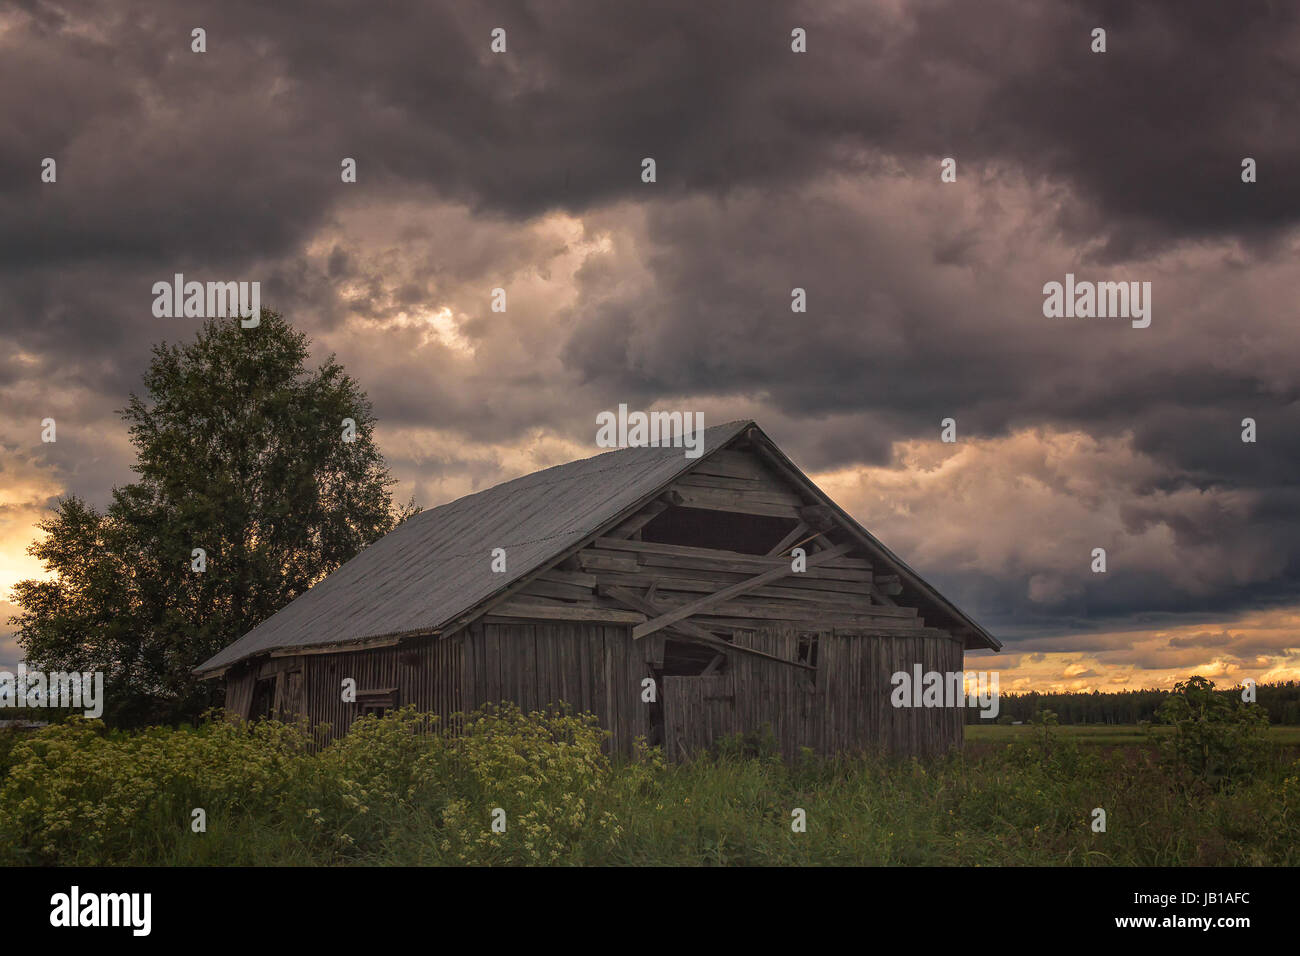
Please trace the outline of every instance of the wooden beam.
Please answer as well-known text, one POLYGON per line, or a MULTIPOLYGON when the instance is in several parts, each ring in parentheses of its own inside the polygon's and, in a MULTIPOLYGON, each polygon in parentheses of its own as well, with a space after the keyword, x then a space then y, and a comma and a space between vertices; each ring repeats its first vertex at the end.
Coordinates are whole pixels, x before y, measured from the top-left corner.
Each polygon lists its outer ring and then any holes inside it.
POLYGON ((598 579, 593 575, 579 572, 573 572, 554 569, 540 573, 537 579, 572 585, 590 590, 595 588, 598 579))
MULTIPOLYGON (((593 575, 600 583, 642 588, 656 582, 661 591, 674 591, 709 593, 738 582, 764 568, 730 572, 675 568, 646 567, 637 573, 604 572, 593 575)), ((762 589, 758 593, 766 592, 769 597, 809 600, 832 600, 838 598, 859 599, 869 603, 871 599, 863 581, 852 581, 823 577, 824 569, 815 568, 802 574, 798 582, 784 582, 780 585, 762 589), (800 592, 797 599, 791 591, 800 592), (809 593, 814 591, 821 596, 816 597, 809 593)))
MULTIPOLYGON (((788 565, 791 559, 778 560, 767 559, 761 562, 734 562, 725 560, 670 556, 648 553, 641 556, 642 567, 637 573, 682 574, 692 575, 697 572, 708 574, 750 575, 769 570, 781 565, 788 565)), ((807 580, 838 581, 847 589, 852 586, 863 588, 871 581, 871 571, 835 567, 833 561, 831 566, 813 566, 803 573, 807 580)), ((726 583, 736 583, 734 579, 726 583)))
POLYGON ((767 556, 778 556, 786 553, 811 530, 806 522, 800 521, 780 542, 767 552, 767 556))
POLYGON ((600 571, 610 571, 633 572, 641 570, 635 557, 623 557, 593 553, 590 549, 577 552, 576 557, 579 565, 583 572, 600 571))
MULTIPOLYGON (((738 600, 770 603, 779 602, 792 607, 811 607, 831 613, 883 613, 888 616, 902 614, 904 609, 888 608, 876 603, 866 592, 826 591, 807 588, 807 584, 820 582, 782 580, 758 588, 738 600)), ((721 580, 708 583, 686 579, 655 579, 647 575, 611 575, 602 578, 602 583, 635 588, 644 588, 655 582, 658 598, 674 607, 738 582, 734 580, 721 580)))
MULTIPOLYGON (((861 631, 868 636, 908 637, 943 636, 945 632, 925 625, 923 619, 913 619, 909 622, 901 619, 859 618, 848 616, 838 616, 830 617, 819 615, 806 622, 806 630, 861 631)), ((773 627, 776 622, 768 619, 728 617, 702 615, 692 621, 700 626, 716 630, 725 629, 761 630, 773 627)), ((784 622, 798 625, 803 622, 784 622)))
POLYGON ((799 517, 796 507, 792 504, 763 501, 746 492, 683 486, 679 486, 673 491, 675 503, 685 507, 728 512, 790 518, 799 517))
MULTIPOLYGON (((700 557, 712 560, 725 560, 740 565, 747 565, 767 569, 789 563, 778 556, 761 555, 710 548, 654 542, 634 541, 597 537, 588 548, 615 551, 629 551, 647 554, 659 554, 677 557, 700 557)), ((870 571, 873 567, 867 560, 858 558, 838 557, 831 563, 834 568, 870 571)), ((826 547, 832 547, 827 542, 826 547)))
MULTIPOLYGON (((634 640, 648 635, 670 624, 680 621, 714 605, 795 573, 788 565, 783 565, 691 602, 634 627, 632 634, 634 640)), ((806 561, 809 567, 845 554, 854 547, 856 543, 849 542, 809 556, 806 561)))
POLYGON ((490 612, 493 616, 517 618, 528 618, 546 620, 562 620, 635 624, 645 621, 645 615, 631 611, 574 605, 537 603, 531 602, 509 600, 491 607, 490 612))
POLYGON ((685 495, 695 490, 725 492, 751 496, 754 500, 770 504, 786 505, 797 508, 803 506, 807 503, 803 498, 779 485, 774 481, 769 484, 751 480, 736 479, 694 473, 679 477, 672 487, 685 495))
POLYGON ((590 601, 594 593, 594 586, 585 588, 579 586, 546 580, 540 577, 527 584, 517 595, 525 598, 533 596, 548 598, 556 598, 569 601, 590 601))
POLYGON ((721 449, 704 458, 689 474, 709 474, 762 482, 769 482, 775 480, 769 469, 751 455, 743 452, 721 449))
MULTIPOLYGON (((418 632, 414 634, 394 635, 344 643, 293 646, 275 649, 269 652, 271 657, 292 657, 309 655, 342 653, 397 645, 402 640, 409 636, 424 636, 418 632)), ((438 631, 424 632, 430 635, 439 633, 438 631)))
MULTIPOLYGON (((832 617, 855 616, 886 619, 894 621, 915 619, 918 614, 917 609, 884 606, 863 601, 852 603, 761 599, 751 593, 714 603, 696 613, 717 617, 755 618, 805 621, 814 620, 819 616, 832 617)), ((677 600, 670 600, 668 595, 661 594, 667 610, 675 610, 693 602, 680 600, 686 595, 676 595, 677 600)))
MULTIPOLYGON (((723 651, 733 651, 808 670, 815 671, 815 667, 797 661, 793 661, 752 648, 728 642, 689 622, 680 621, 666 629, 677 633, 684 637, 723 651)), ((648 615, 659 613, 662 607, 631 590, 616 586, 601 585, 598 590, 601 595, 640 611, 648 615)))

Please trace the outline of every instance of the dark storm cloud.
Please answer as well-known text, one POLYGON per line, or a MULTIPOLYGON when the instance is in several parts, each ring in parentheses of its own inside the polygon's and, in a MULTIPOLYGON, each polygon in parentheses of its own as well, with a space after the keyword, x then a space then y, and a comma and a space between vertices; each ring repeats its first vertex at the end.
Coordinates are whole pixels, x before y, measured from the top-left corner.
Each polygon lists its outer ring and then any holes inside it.
POLYGON ((313 3, 33 4, 10 18, 0 75, 6 124, 0 252, 9 266, 56 257, 109 255, 120 261, 196 257, 237 259, 283 252, 339 195, 338 162, 344 155, 359 159, 362 190, 400 181, 425 183, 469 204, 525 216, 558 207, 578 210, 645 191, 637 176, 643 155, 658 159, 664 195, 805 182, 833 170, 862 170, 877 152, 912 161, 941 154, 1059 179, 1076 189, 1101 236, 1155 239, 1232 231, 1261 235, 1296 219, 1300 136, 1288 118, 1300 92, 1296 10, 1285 3, 1087 3, 917 3, 902 11, 763 2, 317 4, 313 3), (45 190, 30 173, 46 154, 62 160, 61 186, 45 190), (1261 160, 1261 181, 1248 190, 1237 179, 1244 154, 1261 160), (809 30, 810 54, 791 56, 788 35, 795 24, 809 30), (510 55, 488 53, 489 33, 497 25, 508 30, 510 55), (208 32, 209 53, 189 52, 189 30, 201 24, 208 32), (1089 53, 1088 30, 1108 27, 1110 51, 1089 53))
MULTIPOLYGON (((935 438, 942 417, 956 416, 961 437, 988 441, 1039 427, 1127 437, 1143 464, 1112 463, 1124 480, 1080 490, 1071 471, 1043 469, 1034 478, 1056 498, 1116 509, 1097 531, 1138 538, 1168 529, 1172 546, 1234 570, 1217 585, 1145 550, 1104 584, 1008 552, 976 568, 943 552, 925 571, 979 617, 1054 631, 1138 613, 1226 612, 1296 598, 1300 542, 1300 403, 1294 369, 1292 252, 1284 244, 1300 210, 1298 19, 1291 3, 994 1, 861 4, 746 2, 52 3, 29 0, 0 12, 0 382, 22 440, 50 413, 78 440, 32 452, 77 492, 125 468, 125 446, 106 437, 158 338, 188 338, 191 326, 152 318, 150 285, 171 277, 263 280, 263 298, 319 338, 336 335, 386 427, 438 426, 470 449, 406 462, 488 481, 496 460, 471 446, 525 440, 534 429, 578 437, 598 408, 686 397, 759 411, 772 433, 808 469, 889 463, 897 441, 935 438), (1150 330, 1043 321, 1041 284, 1068 271, 1155 281, 1156 317, 1150 330), (557 209, 615 237, 616 252, 578 268, 571 303, 515 294, 531 270, 550 268, 564 242, 527 228, 557 209), (424 342, 408 323, 443 306, 455 310, 475 357, 424 342), (483 313, 487 289, 511 286, 510 327, 483 313), (958 159, 958 184, 938 184, 941 156, 958 159), (509 55, 488 53, 492 28, 508 30, 509 55), (358 159, 359 183, 339 183, 339 160, 358 159), (1241 157, 1259 160, 1259 183, 1240 183, 1241 157), (809 54, 790 54, 793 26, 808 29, 809 54), (43 156, 59 160, 57 185, 38 181, 43 156), (1261 441, 1243 446, 1239 421, 1256 417, 1261 441), (809 314, 789 312, 792 287, 808 290, 809 314), (191 28, 207 29, 208 53, 190 53, 191 28), (1108 53, 1090 53, 1090 30, 1107 29, 1108 53), (658 183, 640 182, 640 160, 657 159, 658 183)), ((953 495, 967 515, 980 514, 981 497, 953 495)), ((939 538, 942 495, 926 491, 939 538)))

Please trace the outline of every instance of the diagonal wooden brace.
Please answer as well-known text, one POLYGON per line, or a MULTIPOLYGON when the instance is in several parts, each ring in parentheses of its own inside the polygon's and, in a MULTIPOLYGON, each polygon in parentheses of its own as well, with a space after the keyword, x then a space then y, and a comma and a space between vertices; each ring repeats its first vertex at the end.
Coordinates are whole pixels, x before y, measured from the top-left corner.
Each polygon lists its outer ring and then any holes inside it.
MULTIPOLYGON (((733 651, 816 672, 816 667, 799 661, 793 661, 752 648, 728 642, 700 627, 685 621, 679 621, 666 627, 684 638, 723 651, 733 651)), ((663 613, 664 606, 646 598, 625 587, 610 585, 601 585, 597 588, 600 595, 611 599, 629 608, 650 615, 663 613)))
MULTIPOLYGON (((789 567, 783 565, 750 578, 676 608, 635 626, 632 633, 633 639, 638 639, 703 611, 712 606, 796 573, 789 567)), ((856 546, 851 541, 808 556, 806 562, 809 568, 843 555, 856 546)))

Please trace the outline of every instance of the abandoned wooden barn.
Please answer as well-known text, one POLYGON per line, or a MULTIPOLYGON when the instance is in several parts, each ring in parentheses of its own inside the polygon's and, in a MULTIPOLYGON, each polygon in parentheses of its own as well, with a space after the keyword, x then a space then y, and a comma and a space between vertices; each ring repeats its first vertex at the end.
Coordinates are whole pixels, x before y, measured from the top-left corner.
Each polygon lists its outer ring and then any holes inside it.
POLYGON ((416 515, 197 669, 205 677, 225 677, 227 709, 242 716, 301 715, 342 733, 359 714, 407 705, 446 716, 506 699, 530 710, 560 701, 595 714, 612 733, 611 748, 625 753, 640 735, 676 758, 729 735, 770 726, 785 755, 807 746, 821 752, 879 748, 917 754, 946 750, 962 741, 962 712, 955 707, 895 708, 890 704, 891 676, 899 671, 961 672, 964 648, 1000 648, 999 642, 925 582, 816 487, 753 422, 741 421, 705 429, 702 455, 686 459, 681 448, 627 448, 534 473, 416 515), (344 679, 355 680, 356 702, 343 701, 344 679), (792 570, 796 547, 806 554, 806 570, 792 570))

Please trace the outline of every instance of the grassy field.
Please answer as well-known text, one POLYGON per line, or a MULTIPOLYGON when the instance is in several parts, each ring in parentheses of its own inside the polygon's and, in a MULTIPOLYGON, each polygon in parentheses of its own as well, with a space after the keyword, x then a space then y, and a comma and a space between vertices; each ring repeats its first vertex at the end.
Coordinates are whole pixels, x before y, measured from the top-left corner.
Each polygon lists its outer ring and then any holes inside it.
MULTIPOLYGON (((504 712, 478 715, 458 737, 421 733, 423 718, 401 712, 358 721, 348 735, 325 749, 313 750, 301 729, 269 721, 246 726, 219 721, 192 728, 113 732, 79 720, 16 738, 0 760, 0 864, 163 865, 1015 865, 1300 865, 1300 762, 1287 746, 1264 746, 1217 780, 1181 764, 1134 727, 974 727, 964 751, 926 760, 860 755, 782 762, 757 735, 686 764, 666 765, 657 750, 613 762, 601 753, 602 731, 589 718, 504 712), (1094 829, 1098 808, 1105 812, 1105 830, 1094 829)), ((1277 743, 1295 742, 1296 727, 1264 732, 1277 743)))
MULTIPOLYGON (((1154 746, 1160 737, 1169 735, 1171 728, 1158 725, 1145 729, 1138 725, 1094 725, 1063 725, 1055 729, 1063 739, 1072 740, 1081 745, 1102 746, 1154 746)), ((1032 740, 1034 728, 1028 724, 1013 726, 988 723, 965 726, 965 740, 971 744, 1002 744, 1032 740)), ((1266 742, 1275 746, 1300 748, 1300 726, 1275 726, 1270 727, 1265 736, 1266 742)))

